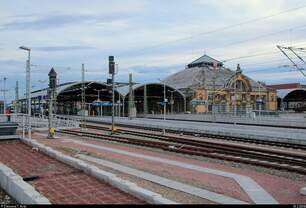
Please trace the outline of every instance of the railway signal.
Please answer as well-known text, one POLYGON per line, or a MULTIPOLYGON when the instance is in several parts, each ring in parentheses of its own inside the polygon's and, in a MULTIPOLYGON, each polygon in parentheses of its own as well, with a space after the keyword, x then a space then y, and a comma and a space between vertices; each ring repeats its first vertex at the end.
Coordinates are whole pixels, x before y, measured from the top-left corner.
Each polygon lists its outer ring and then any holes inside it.
POLYGON ((56 80, 57 74, 54 69, 55 68, 52 68, 49 73, 49 104, 48 121, 49 132, 48 137, 50 139, 54 139, 55 130, 52 124, 53 114, 53 101, 56 96, 56 84, 57 78, 56 80))

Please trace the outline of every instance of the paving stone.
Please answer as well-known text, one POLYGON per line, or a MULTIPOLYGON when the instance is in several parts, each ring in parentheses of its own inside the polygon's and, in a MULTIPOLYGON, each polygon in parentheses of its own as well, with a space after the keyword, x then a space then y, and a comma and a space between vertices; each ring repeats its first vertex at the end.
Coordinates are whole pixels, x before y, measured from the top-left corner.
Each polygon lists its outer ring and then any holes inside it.
POLYGON ((222 204, 245 204, 247 203, 242 201, 220 194, 216 193, 203 189, 192 186, 172 180, 162 177, 155 175, 142 171, 137 170, 133 168, 131 168, 114 163, 104 160, 84 155, 79 155, 79 158, 87 160, 108 167, 118 170, 122 172, 128 173, 129 175, 133 175, 155 183, 161 184, 161 185, 193 195, 213 201, 222 204))
POLYGON ((16 169, 22 177, 38 174, 39 178, 31 182, 33 186, 53 203, 58 204, 78 204, 82 203, 95 204, 110 204, 114 203, 129 204, 133 204, 144 203, 144 202, 136 198, 94 178, 89 176, 83 172, 79 171, 41 153, 36 151, 31 151, 31 147, 24 144, 19 141, 10 141, 12 142, 0 143, 0 161, 13 169, 16 169), (95 193, 95 197, 91 197, 93 192, 95 193), (108 195, 108 199, 104 197, 108 195))

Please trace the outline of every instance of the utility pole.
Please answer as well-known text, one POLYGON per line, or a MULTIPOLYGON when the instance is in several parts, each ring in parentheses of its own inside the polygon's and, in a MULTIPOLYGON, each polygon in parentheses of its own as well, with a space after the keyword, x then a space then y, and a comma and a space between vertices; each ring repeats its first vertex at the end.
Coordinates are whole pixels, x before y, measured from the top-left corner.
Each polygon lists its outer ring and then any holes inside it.
POLYGON ((119 102, 117 102, 118 104, 118 117, 121 117, 121 96, 119 93, 119 102))
POLYGON ((143 108, 144 108, 143 112, 145 116, 148 112, 147 96, 147 86, 145 83, 144 88, 144 102, 143 100, 144 105, 143 108))
POLYGON ((112 119, 111 134, 114 134, 115 132, 114 114, 115 108, 115 79, 114 81, 115 75, 115 67, 114 56, 109 56, 109 74, 111 74, 112 88, 112 119))
POLYGON ((82 65, 82 83, 81 98, 81 111, 82 115, 81 124, 81 131, 83 131, 83 129, 85 126, 85 68, 83 63, 82 65))
POLYGON ((52 68, 49 73, 49 108, 48 121, 49 133, 47 138, 52 139, 54 139, 55 130, 53 126, 53 101, 55 97, 56 91, 56 78, 57 74, 54 69, 55 68, 52 68))
POLYGON ((19 83, 20 82, 16 81, 15 94, 15 113, 18 114, 19 110, 19 83))
POLYGON ((215 93, 216 89, 215 84, 216 77, 214 74, 213 81, 213 94, 212 107, 213 121, 215 121, 215 93))
MULTIPOLYGON (((166 97, 166 85, 164 81, 164 99, 163 103, 164 109, 164 118, 163 116, 164 123, 165 125, 166 117, 166 102, 167 104, 166 97)), ((165 130, 165 126, 163 129, 163 135, 165 135, 166 131, 165 130)))
POLYGON ((238 64, 237 69, 235 73, 234 82, 234 115, 236 118, 237 114, 237 100, 236 102, 237 99, 237 95, 236 97, 237 93, 237 85, 236 87, 237 83, 237 74, 238 66, 239 66, 238 64))
POLYGON ((130 72, 129 77, 129 95, 128 110, 128 114, 130 121, 135 115, 136 111, 134 103, 133 84, 132 78, 132 74, 130 72))
POLYGON ((259 81, 259 103, 260 101, 259 106, 259 118, 261 115, 262 101, 261 90, 261 85, 259 81))
POLYGON ((31 49, 27 47, 23 46, 22 45, 19 49, 28 51, 27 69, 26 72, 26 85, 27 91, 26 95, 28 103, 28 136, 30 140, 31 138, 31 103, 31 73, 30 75, 31 69, 31 49))
POLYGON ((9 90, 6 90, 6 82, 7 78, 5 76, 3 79, 3 89, 1 90, 3 93, 3 114, 6 114, 6 92, 9 90))

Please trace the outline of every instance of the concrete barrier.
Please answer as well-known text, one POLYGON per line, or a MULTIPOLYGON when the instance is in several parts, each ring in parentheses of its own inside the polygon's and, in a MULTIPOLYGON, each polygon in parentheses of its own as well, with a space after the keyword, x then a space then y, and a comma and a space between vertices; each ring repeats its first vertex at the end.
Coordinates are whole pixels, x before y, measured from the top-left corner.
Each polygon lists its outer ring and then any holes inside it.
POLYGON ((32 146, 37 148, 44 153, 64 163, 77 169, 81 170, 90 175, 123 191, 132 195, 151 204, 178 204, 175 202, 167 199, 161 196, 161 195, 140 187, 135 184, 117 177, 116 175, 102 170, 95 166, 87 163, 81 160, 65 155, 64 154, 34 140, 31 140, 27 138, 21 138, 21 142, 22 141, 32 146))
POLYGON ((19 203, 22 204, 51 204, 50 201, 38 192, 36 191, 34 187, 24 181, 21 176, 20 176, 13 172, 13 170, 8 167, 0 162, 0 184, 2 188, 19 203))

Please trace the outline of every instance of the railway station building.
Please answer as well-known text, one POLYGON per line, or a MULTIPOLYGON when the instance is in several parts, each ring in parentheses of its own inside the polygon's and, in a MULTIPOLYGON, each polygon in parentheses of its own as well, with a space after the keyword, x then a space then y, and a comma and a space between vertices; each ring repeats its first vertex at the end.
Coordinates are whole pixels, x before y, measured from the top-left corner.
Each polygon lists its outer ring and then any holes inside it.
POLYGON ((243 74, 243 72, 238 64, 237 69, 234 71, 223 66, 223 63, 208 56, 205 55, 187 65, 185 69, 174 74, 166 78, 164 81, 168 84, 185 93, 187 100, 187 109, 193 112, 203 113, 215 111, 221 113, 227 113, 235 111, 240 113, 244 113, 256 110, 274 111, 277 110, 276 90, 272 88, 266 87, 263 83, 257 82, 243 74))
MULTIPOLYGON (((119 84, 115 90, 115 116, 127 116, 130 108, 135 107, 137 115, 148 114, 162 114, 164 110, 164 98, 166 98, 166 113, 170 114, 183 113, 188 111, 196 113, 207 113, 211 112, 228 113, 235 111, 239 113, 246 113, 255 110, 260 110, 273 111, 277 110, 277 105, 276 90, 254 80, 244 75, 239 65, 236 70, 231 70, 223 66, 223 63, 208 56, 204 55, 186 66, 183 70, 171 75, 160 82, 153 83, 133 84, 132 88, 125 84, 119 84)), ((106 82, 90 81, 84 82, 85 90, 85 94, 84 98, 85 104, 85 114, 94 116, 111 115, 111 92, 106 82)), ((82 93, 82 83, 78 81, 73 82, 69 82, 58 85, 56 89, 56 101, 55 112, 58 114, 73 115, 81 115, 82 93)), ((45 114, 47 110, 48 88, 31 92, 32 102, 32 110, 33 114, 45 114)), ((19 100, 20 111, 26 113, 26 98, 24 97, 19 100)))

